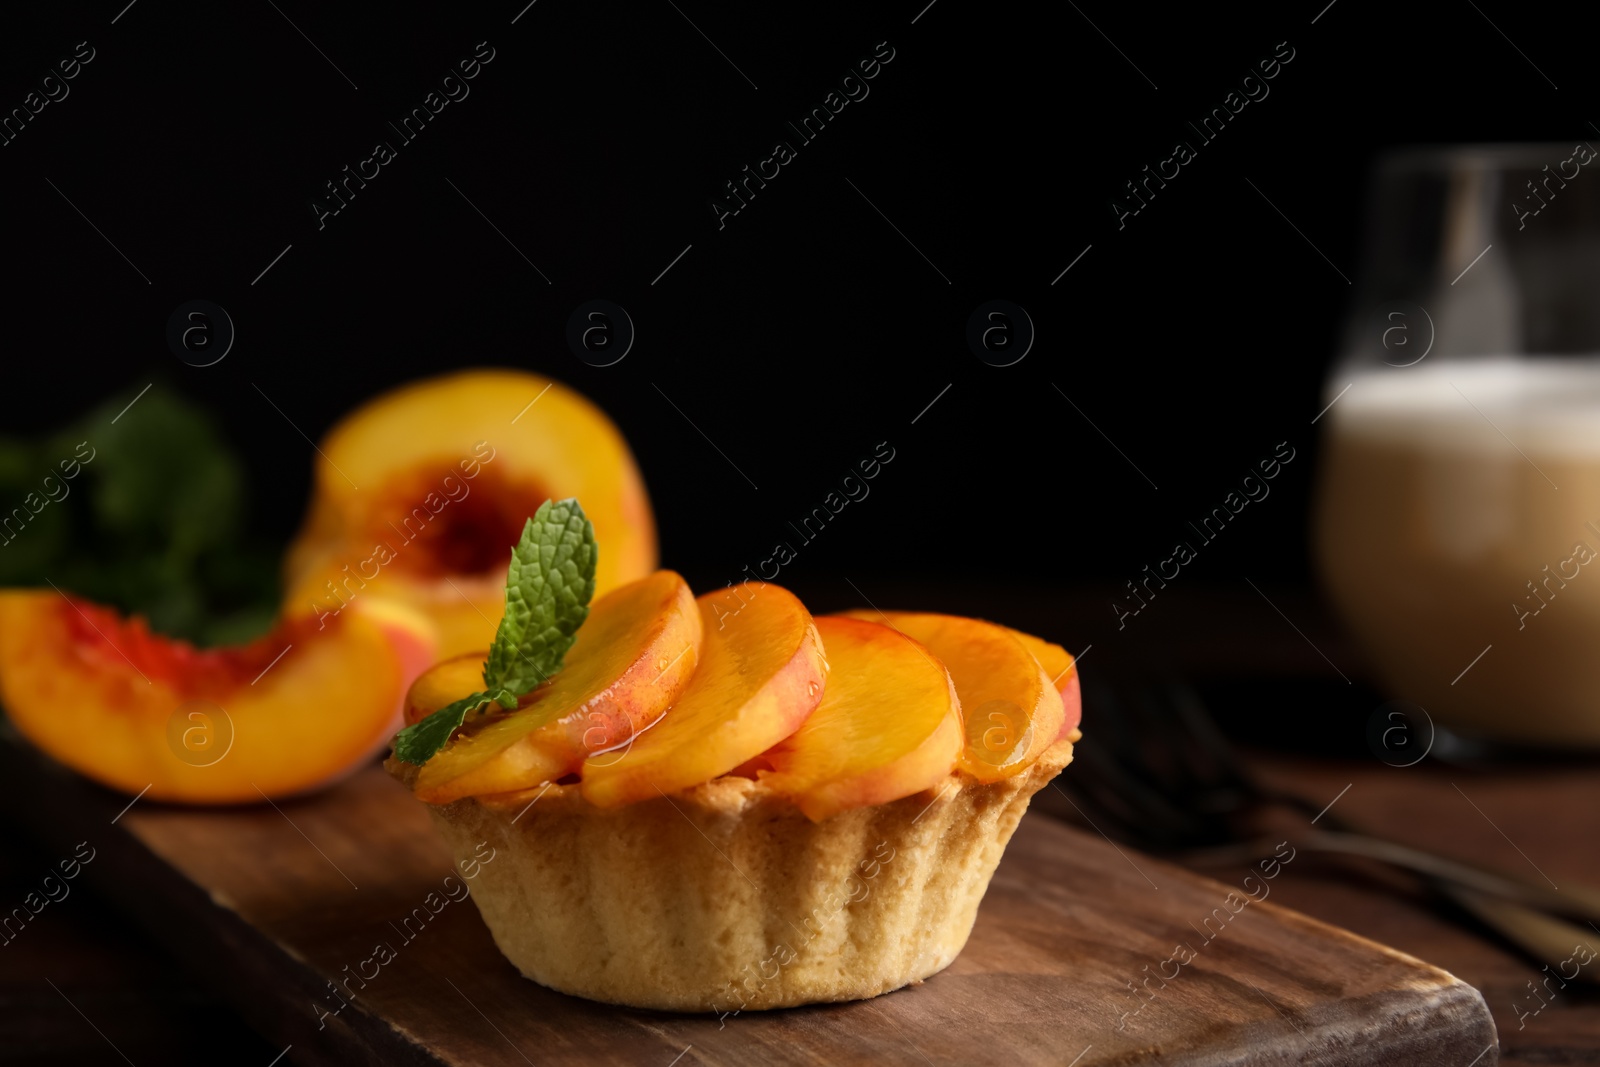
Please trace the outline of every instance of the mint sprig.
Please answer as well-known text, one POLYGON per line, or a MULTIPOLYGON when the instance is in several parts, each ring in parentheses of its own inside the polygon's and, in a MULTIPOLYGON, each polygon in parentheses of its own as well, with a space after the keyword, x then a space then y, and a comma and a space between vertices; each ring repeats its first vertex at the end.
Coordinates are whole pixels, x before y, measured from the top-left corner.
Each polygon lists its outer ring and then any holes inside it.
POLYGON ((575 498, 545 502, 526 524, 511 559, 506 586, 505 610, 483 669, 484 689, 438 710, 395 735, 395 758, 410 764, 422 765, 447 743, 468 717, 495 702, 508 710, 561 669, 563 661, 590 609, 598 552, 593 527, 575 498))

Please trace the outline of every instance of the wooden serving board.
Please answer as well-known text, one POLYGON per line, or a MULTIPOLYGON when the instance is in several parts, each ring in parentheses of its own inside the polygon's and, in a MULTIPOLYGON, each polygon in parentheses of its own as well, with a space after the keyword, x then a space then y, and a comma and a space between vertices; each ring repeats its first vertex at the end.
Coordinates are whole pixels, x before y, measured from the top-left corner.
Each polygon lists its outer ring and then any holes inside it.
MULTIPOLYGON (((615 1008, 557 994, 524 979, 500 956, 469 899, 448 903, 420 930, 399 924, 455 871, 420 805, 375 765, 316 798, 228 810, 192 810, 136 801, 105 793, 11 739, 0 743, 0 789, 6 810, 63 857, 86 840, 97 853, 82 873, 231 996, 252 1026, 291 1049, 284 1061, 305 1064, 525 1065, 582 1064, 961 1064, 1427 1065, 1488 1067, 1499 1059, 1494 1026, 1477 990, 1418 960, 1263 901, 1240 905, 1244 890, 1204 879, 1034 813, 1022 821, 983 904, 970 942, 952 967, 922 984, 869 1001, 717 1018, 615 1008), (341 1012, 328 981, 378 970, 341 1012), (379 942, 391 945, 395 957, 380 967, 370 961, 379 942), (1180 943, 1194 953, 1185 965, 1172 961, 1180 943)), ((1295 878, 1292 860, 1276 877, 1295 878)))

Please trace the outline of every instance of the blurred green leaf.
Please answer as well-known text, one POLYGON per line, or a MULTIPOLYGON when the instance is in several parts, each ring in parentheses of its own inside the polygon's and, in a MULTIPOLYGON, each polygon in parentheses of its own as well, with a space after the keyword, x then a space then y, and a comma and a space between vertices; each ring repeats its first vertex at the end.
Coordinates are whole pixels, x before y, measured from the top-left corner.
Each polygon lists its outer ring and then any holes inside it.
POLYGON ((270 629, 278 599, 276 550, 249 535, 245 468, 205 411, 158 384, 127 408, 138 392, 129 390, 37 443, 0 439, 0 586, 45 586, 51 581, 63 589, 147 618, 155 631, 204 645, 244 641, 270 629))

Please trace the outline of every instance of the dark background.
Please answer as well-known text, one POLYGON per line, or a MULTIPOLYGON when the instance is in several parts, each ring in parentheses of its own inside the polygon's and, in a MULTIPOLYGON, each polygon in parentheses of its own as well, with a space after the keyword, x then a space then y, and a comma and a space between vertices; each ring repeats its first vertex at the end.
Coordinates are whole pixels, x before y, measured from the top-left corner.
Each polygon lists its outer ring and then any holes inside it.
MULTIPOLYGON (((639 456, 659 518, 663 560, 702 587, 736 577, 881 440, 896 449, 895 461, 785 573, 785 582, 828 601, 858 600, 840 578, 870 589, 985 582, 1044 590, 1118 585, 1152 562, 1282 440, 1300 457, 1180 581, 1304 588, 1312 577, 1304 544, 1322 383, 1357 270, 1363 178, 1374 154, 1397 143, 1579 139, 1592 78, 1584 40, 1528 8, 1502 4, 1322 5, 995 7, 954 0, 887 5, 585 4, 518 0, 451 11, 252 2, 237 5, 111 0, 7 13, 0 108, 9 109, 85 39, 97 56, 0 156, 4 219, 5 434, 31 435, 155 379, 205 404, 249 461, 254 529, 281 542, 298 522, 308 490, 312 438, 374 392, 418 376, 480 363, 523 367, 560 378, 596 400, 620 423, 639 456), (896 56, 823 134, 720 231, 707 201, 778 138, 881 40, 896 56), (568 314, 596 296, 626 306, 639 331, 632 353, 608 369, 580 363, 563 341, 568 314), (212 368, 187 367, 166 346, 167 316, 195 297, 223 305, 239 332, 231 354, 212 368), (1021 364, 997 369, 977 359, 963 337, 970 312, 993 297, 1024 305, 1039 337, 1021 364), (408 146, 387 130, 484 40, 495 60, 408 146), (1186 129, 1286 40, 1295 57, 1211 145, 1186 129), (1200 155, 1121 231, 1110 199, 1184 137, 1200 155), (309 201, 384 138, 399 156, 319 232, 309 201)), ((1062 639, 1075 648, 1116 631, 1109 605, 1062 639)))
MULTIPOLYGON (((660 524, 663 560, 702 588, 736 577, 883 440, 897 458, 782 575, 819 611, 871 598, 1001 615, 1111 663, 1190 646, 1189 665, 1225 652, 1235 631, 1176 603, 1119 633, 1108 599, 1284 440, 1298 458, 1183 575, 1171 599, 1216 589, 1280 639, 1231 642, 1305 688, 1216 702, 1263 722, 1288 705, 1308 724, 1331 692, 1349 704, 1348 729, 1316 744, 1365 750, 1361 725, 1381 696, 1339 682, 1322 650, 1360 680, 1347 651, 1317 628, 1306 537, 1322 386, 1358 270, 1364 175, 1377 153, 1398 144, 1584 139, 1595 78, 1589 38, 1541 5, 1335 1, 1242 5, 978 5, 967 0, 739 5, 703 0, 597 4, 568 0, 420 7, 108 0, 29 5, 0 16, 0 115, 86 40, 96 57, 0 156, 4 400, 0 437, 35 437, 156 380, 204 405, 249 463, 254 531, 281 544, 301 519, 315 437, 373 393, 416 377, 483 363, 525 367, 576 386, 616 418, 639 455, 660 524), (814 142, 720 232, 707 203, 882 40, 896 57, 814 142), (309 204, 483 40, 495 60, 320 232, 309 204), (640 335, 628 358, 608 369, 586 366, 563 341, 568 314, 594 297, 627 307, 640 335), (987 366, 965 344, 968 314, 994 297, 1025 306, 1039 332, 1028 358, 1006 369, 987 366), (226 307, 239 332, 229 357, 208 369, 186 366, 166 346, 167 317, 191 298, 226 307), (1286 40, 1295 58, 1212 144, 1200 146, 1186 129, 1286 40), (1200 155, 1121 231, 1110 200, 1185 137, 1200 155), (1255 597, 1249 577, 1317 638, 1313 649, 1255 597)), ((77 1013, 79 1004, 141 1062, 266 1062, 276 1054, 126 924, 84 904, 14 961, 1 1057, 19 1063, 115 1062, 77 1013), (39 985, 52 972, 75 1000, 39 985)), ((17 898, 49 857, 17 850, 3 885, 17 898)))

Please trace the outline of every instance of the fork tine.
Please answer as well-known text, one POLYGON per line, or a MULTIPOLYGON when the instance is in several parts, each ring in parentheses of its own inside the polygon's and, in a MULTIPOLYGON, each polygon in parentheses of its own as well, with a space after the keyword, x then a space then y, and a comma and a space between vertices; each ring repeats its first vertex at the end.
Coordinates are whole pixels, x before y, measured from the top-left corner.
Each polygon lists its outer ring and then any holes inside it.
POLYGON ((1144 765, 1158 768, 1167 794, 1186 812, 1198 836, 1214 839, 1223 835, 1215 824, 1204 826, 1208 818, 1237 811, 1246 799, 1256 794, 1241 769, 1229 761, 1226 745, 1214 728, 1206 730, 1209 719, 1191 695, 1186 699, 1176 682, 1139 688, 1138 700, 1147 724, 1140 753, 1144 765))
POLYGON ((1074 796, 1084 804, 1113 823, 1123 838, 1144 841, 1178 842, 1185 839, 1190 815, 1175 806, 1160 792, 1149 787, 1103 750, 1088 745, 1082 753, 1082 765, 1070 779, 1074 796))
POLYGON ((1165 690, 1176 714, 1181 718, 1191 734, 1203 745, 1209 755, 1221 766, 1241 777, 1247 776, 1231 745, 1192 685, 1174 680, 1166 685, 1165 690))
POLYGON ((1215 826, 1185 798, 1193 783, 1185 780, 1180 734, 1171 725, 1171 713, 1140 700, 1133 703, 1101 680, 1086 686, 1085 700, 1098 727, 1079 745, 1080 766, 1063 780, 1097 823, 1103 818, 1121 838, 1168 850, 1216 838, 1215 826))

